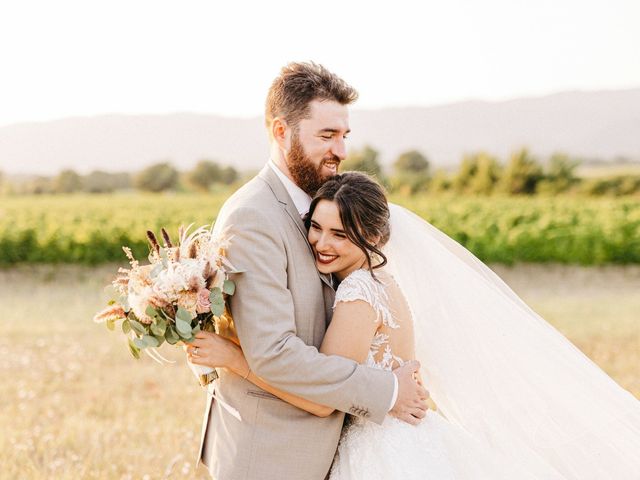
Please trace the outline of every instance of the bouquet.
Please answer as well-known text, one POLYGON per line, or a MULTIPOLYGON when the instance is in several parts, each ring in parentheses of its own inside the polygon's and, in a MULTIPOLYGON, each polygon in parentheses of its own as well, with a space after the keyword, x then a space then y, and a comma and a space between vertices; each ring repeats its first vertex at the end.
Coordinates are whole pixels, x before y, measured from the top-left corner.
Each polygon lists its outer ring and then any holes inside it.
MULTIPOLYGON (((229 273, 237 273, 225 256, 228 242, 224 235, 217 237, 213 235, 213 229, 202 226, 188 235, 188 229, 180 228, 178 243, 174 245, 167 231, 162 227, 163 247, 152 231, 147 231, 147 237, 151 246, 148 265, 141 265, 134 257, 130 248, 122 247, 130 263, 130 268, 120 268, 112 286, 113 297, 108 307, 95 315, 94 321, 106 324, 108 329, 115 330, 118 323, 123 334, 127 337, 129 351, 138 360, 141 350, 158 362, 168 362, 156 349, 165 342, 172 345, 191 342, 200 330, 215 332, 239 343, 231 315, 226 306, 226 298, 235 293, 235 284, 229 278, 229 273)), ((215 369, 189 363, 190 367, 198 374, 202 386, 206 385, 217 378, 215 369)))

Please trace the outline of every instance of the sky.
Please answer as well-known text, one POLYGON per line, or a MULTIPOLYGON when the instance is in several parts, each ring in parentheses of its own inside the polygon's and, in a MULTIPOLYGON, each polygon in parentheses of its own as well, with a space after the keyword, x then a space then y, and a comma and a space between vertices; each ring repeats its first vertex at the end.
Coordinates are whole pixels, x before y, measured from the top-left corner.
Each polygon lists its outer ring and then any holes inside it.
POLYGON ((640 87, 640 3, 636 0, 548 0, 346 1, 219 1, 174 0, 44 1, 21 0, 0 3, 0 125, 78 116, 188 112, 246 117, 261 116, 267 89, 282 65, 294 60, 313 60, 326 66, 360 90, 358 109, 411 106, 429 106, 473 99, 498 100, 570 90, 596 90, 640 87))

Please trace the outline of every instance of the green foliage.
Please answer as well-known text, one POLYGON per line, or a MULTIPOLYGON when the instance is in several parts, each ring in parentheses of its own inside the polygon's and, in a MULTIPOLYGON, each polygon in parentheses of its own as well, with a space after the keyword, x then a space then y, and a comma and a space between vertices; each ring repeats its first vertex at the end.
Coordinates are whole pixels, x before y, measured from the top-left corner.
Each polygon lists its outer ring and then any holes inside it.
POLYGON ((72 193, 80 191, 82 188, 82 180, 79 174, 72 170, 62 170, 53 180, 53 191, 56 193, 72 193))
POLYGON ((511 264, 517 262, 552 262, 591 265, 614 263, 623 264, 640 263, 640 203, 632 199, 556 197, 552 198, 536 197, 452 197, 448 195, 433 196, 429 195, 410 198, 396 198, 398 202, 408 207, 458 241, 484 261, 511 264))
POLYGON ((97 264, 107 262, 127 263, 121 246, 130 246, 136 258, 143 259, 149 254, 149 248, 145 233, 147 229, 158 231, 164 226, 169 231, 177 231, 180 225, 204 225, 212 222, 224 200, 232 191, 228 189, 216 195, 177 194, 166 197, 147 194, 125 194, 95 195, 83 194, 4 197, 0 202, 0 265, 23 263, 70 263, 97 264))
POLYGON ((209 301, 210 299, 210 309, 214 316, 218 317, 222 315, 224 311, 224 300, 223 293, 221 289, 216 287, 216 288, 211 289, 210 296, 209 301))
POLYGON ((429 168, 429 162, 423 154, 416 150, 411 150, 401 154, 393 164, 395 173, 406 172, 419 174, 428 172, 429 168))
POLYGON ((452 188, 452 180, 445 170, 441 169, 437 169, 434 173, 429 185, 429 191, 433 193, 440 193, 448 191, 452 188))
POLYGON ((112 173, 96 170, 82 177, 82 190, 89 193, 108 193, 120 190, 130 189, 132 185, 130 173, 112 173))
POLYGON ((453 179, 452 186, 457 192, 465 193, 487 195, 493 192, 500 178, 501 170, 498 160, 484 152, 469 155, 465 155, 457 173, 453 179))
MULTIPOLYGON (((583 264, 640 263, 640 202, 630 197, 615 198, 561 197, 474 197, 442 195, 423 195, 412 197, 398 197, 396 201, 407 206, 455 238, 485 261, 508 263, 519 261, 577 263, 583 264)), ((168 197, 151 195, 94 195, 11 197, 3 198, 0 208, 0 265, 60 262, 94 264, 105 262, 126 262, 121 246, 130 245, 136 258, 143 259, 149 253, 144 231, 148 229, 157 231, 163 226, 174 232, 180 224, 194 223, 200 225, 212 222, 223 201, 231 191, 218 195, 173 195, 168 197)), ((176 332, 167 327, 164 335, 167 342, 176 332)), ((134 323, 130 320, 130 328, 135 330, 134 323)))
POLYGON ((382 168, 378 158, 378 151, 377 151, 368 145, 359 150, 351 151, 345 160, 341 164, 341 171, 359 171, 367 173, 376 177, 380 180, 382 180, 382 168))
POLYGON ((542 168, 534 157, 529 153, 527 149, 521 149, 511 155, 509 160, 500 179, 499 186, 501 192, 509 194, 534 194, 538 183, 543 177, 542 168))
POLYGON ((234 167, 229 165, 230 166, 222 167, 221 172, 220 179, 222 184, 227 185, 231 185, 238 181, 240 174, 234 167))
POLYGON ((550 158, 548 167, 543 179, 538 183, 537 190, 540 193, 549 193, 554 194, 568 191, 579 182, 576 171, 580 164, 578 160, 573 159, 566 155, 561 153, 555 153, 550 158))
POLYGON ((581 193, 592 196, 600 196, 604 195, 611 196, 623 196, 632 195, 640 193, 640 175, 620 175, 616 176, 600 178, 590 178, 582 181, 579 188, 581 193))
POLYGON ((51 177, 41 176, 36 176, 24 182, 19 186, 18 192, 22 194, 35 195, 43 195, 53 193, 53 186, 51 177))
POLYGON ((156 192, 160 192, 173 189, 177 186, 179 175, 177 170, 168 163, 158 163, 143 170, 137 175, 134 182, 136 187, 143 191, 156 192))
POLYGON ((233 295, 235 292, 235 284, 233 281, 229 280, 225 280, 223 283, 223 287, 222 289, 223 293, 227 294, 228 295, 233 295))
POLYGON ((238 178, 239 174, 232 166, 222 167, 218 163, 206 160, 202 160, 197 163, 193 170, 187 174, 187 180, 190 185, 201 191, 208 191, 213 184, 220 183, 226 185, 233 184, 238 178))
POLYGON ((398 192, 407 195, 414 194, 422 191, 426 191, 429 185, 430 178, 429 173, 429 163, 426 157, 416 150, 411 150, 401 154, 396 160, 393 165, 394 173, 389 182, 391 191, 398 192))

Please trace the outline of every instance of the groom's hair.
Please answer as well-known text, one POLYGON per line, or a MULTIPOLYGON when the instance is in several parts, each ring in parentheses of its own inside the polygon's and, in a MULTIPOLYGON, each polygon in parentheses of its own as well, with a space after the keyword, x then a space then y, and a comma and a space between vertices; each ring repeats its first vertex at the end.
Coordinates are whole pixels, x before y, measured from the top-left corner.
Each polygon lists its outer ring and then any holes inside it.
POLYGON ((296 130, 300 120, 309 117, 309 103, 314 100, 328 100, 335 101, 343 105, 347 105, 356 101, 358 97, 357 91, 342 79, 321 65, 311 62, 292 62, 282 68, 279 76, 274 79, 267 96, 265 111, 265 122, 268 129, 276 116, 282 118, 290 128, 296 130))

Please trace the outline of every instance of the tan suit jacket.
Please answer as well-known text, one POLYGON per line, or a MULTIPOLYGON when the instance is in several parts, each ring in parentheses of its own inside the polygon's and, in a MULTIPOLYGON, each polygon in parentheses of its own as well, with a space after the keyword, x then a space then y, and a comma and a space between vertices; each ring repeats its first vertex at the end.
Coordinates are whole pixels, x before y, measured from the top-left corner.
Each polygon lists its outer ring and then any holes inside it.
POLYGON ((331 316, 334 294, 329 277, 317 271, 303 222, 284 186, 268 164, 261 172, 226 201, 215 224, 217 232, 227 228, 232 237, 227 256, 235 268, 245 271, 233 276, 237 288, 230 305, 243 351, 253 372, 275 387, 335 408, 336 412, 326 418, 317 417, 282 401, 238 376, 220 368, 215 394, 238 410, 243 420, 238 420, 208 395, 199 457, 215 480, 305 480, 323 480, 328 473, 338 444, 345 411, 381 423, 392 399, 394 380, 391 372, 368 368, 344 357, 323 355, 318 351, 331 316))

